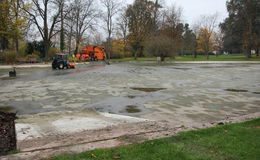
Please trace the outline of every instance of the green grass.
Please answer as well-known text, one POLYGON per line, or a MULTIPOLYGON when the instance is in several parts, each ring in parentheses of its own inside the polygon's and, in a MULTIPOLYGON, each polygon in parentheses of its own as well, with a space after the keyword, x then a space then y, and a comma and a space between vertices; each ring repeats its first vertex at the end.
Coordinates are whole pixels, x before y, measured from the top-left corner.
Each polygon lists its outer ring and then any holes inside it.
POLYGON ((52 160, 93 160, 91 159, 100 160, 111 160, 118 158, 122 160, 260 160, 260 128, 259 130, 260 123, 260 119, 256 119, 248 122, 221 126, 200 130, 183 132, 176 136, 144 142, 144 143, 110 149, 98 149, 93 151, 72 155, 65 155, 52 158, 52 160))
POLYGON ((8 155, 16 154, 22 152, 19 150, 15 150, 8 152, 8 155))
MULTIPOLYGON (((205 56, 199 54, 195 60, 192 55, 184 56, 177 56, 176 59, 170 58, 166 58, 166 61, 256 61, 260 61, 260 57, 253 56, 253 57, 249 59, 247 58, 242 54, 234 54, 230 55, 220 55, 217 57, 213 55, 212 54, 209 58, 209 60, 207 60, 205 56)), ((156 57, 141 57, 136 60, 135 59, 131 57, 131 58, 113 59, 110 60, 113 62, 117 62, 134 61, 155 61, 157 60, 156 57)))

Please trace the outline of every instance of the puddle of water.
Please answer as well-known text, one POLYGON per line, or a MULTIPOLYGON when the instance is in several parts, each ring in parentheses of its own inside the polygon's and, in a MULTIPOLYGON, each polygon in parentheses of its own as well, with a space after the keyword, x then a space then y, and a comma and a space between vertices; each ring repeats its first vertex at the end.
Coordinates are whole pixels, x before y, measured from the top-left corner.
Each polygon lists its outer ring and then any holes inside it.
POLYGON ((173 69, 181 70, 186 71, 192 69, 190 68, 186 68, 174 67, 173 69))
POLYGON ((131 99, 137 98, 135 97, 137 96, 130 95, 126 96, 131 99))
POLYGON ((86 67, 81 67, 83 66, 79 67, 79 65, 77 69, 63 70, 53 70, 55 71, 54 74, 56 76, 60 76, 70 74, 74 74, 84 72, 93 71, 91 70, 101 69, 105 67, 107 65, 103 64, 99 64, 95 65, 86 67))
POLYGON ((225 89, 225 91, 234 92, 248 92, 248 90, 236 89, 225 89))
POLYGON ((1 80, 13 80, 17 78, 18 77, 10 77, 4 76, 6 77, 1 77, 1 80))
POLYGON ((12 113, 16 113, 16 112, 15 108, 10 106, 5 106, 7 107, 0 107, 0 112, 5 112, 12 113))
POLYGON ((166 88, 139 88, 131 87, 131 89, 145 92, 156 92, 162 90, 166 90, 166 88))
POLYGON ((128 105, 130 106, 126 106, 126 111, 129 113, 137 113, 141 112, 140 108, 139 110, 138 107, 133 105, 128 105))

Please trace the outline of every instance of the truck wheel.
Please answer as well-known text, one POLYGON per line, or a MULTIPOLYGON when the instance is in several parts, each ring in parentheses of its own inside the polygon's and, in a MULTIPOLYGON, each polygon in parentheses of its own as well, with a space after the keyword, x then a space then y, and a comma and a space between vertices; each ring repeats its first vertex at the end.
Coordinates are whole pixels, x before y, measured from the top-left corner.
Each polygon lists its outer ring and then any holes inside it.
POLYGON ((58 64, 58 68, 60 69, 64 69, 64 64, 62 62, 58 64))

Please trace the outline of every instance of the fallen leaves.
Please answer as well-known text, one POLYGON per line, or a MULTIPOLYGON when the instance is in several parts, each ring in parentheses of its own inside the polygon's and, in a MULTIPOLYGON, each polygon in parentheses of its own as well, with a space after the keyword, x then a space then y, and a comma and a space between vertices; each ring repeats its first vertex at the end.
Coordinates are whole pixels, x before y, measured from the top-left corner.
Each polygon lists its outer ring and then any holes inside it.
POLYGON ((260 129, 260 126, 254 126, 250 127, 247 128, 257 129, 260 129))
POLYGON ((120 159, 121 158, 120 155, 115 155, 111 158, 116 159, 120 159))
POLYGON ((93 158, 97 158, 98 157, 94 154, 91 154, 92 159, 93 158))

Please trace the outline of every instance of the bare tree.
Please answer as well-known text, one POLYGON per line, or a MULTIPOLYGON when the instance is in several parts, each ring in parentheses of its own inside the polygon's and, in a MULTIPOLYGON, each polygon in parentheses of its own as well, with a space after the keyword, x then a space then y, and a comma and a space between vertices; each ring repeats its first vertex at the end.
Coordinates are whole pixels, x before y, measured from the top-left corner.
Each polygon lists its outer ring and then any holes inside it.
POLYGON ((123 8, 121 13, 120 13, 118 18, 117 19, 117 28, 118 32, 117 32, 119 36, 123 39, 124 45, 124 53, 126 50, 127 43, 128 27, 128 19, 126 13, 126 8, 123 8))
POLYGON ((224 38, 223 32, 222 34, 219 30, 218 32, 214 32, 213 35, 213 47, 216 51, 216 56, 218 56, 223 50, 223 43, 224 45, 223 36, 224 38))
POLYGON ((96 32, 92 34, 92 42, 93 44, 99 46, 100 44, 101 46, 103 42, 101 34, 102 33, 96 32))
POLYGON ((61 7, 60 11, 61 9, 60 18, 60 22, 61 20, 60 27, 60 49, 63 53, 65 46, 65 40, 64 25, 64 19, 65 15, 64 14, 65 0, 61 0, 61 6, 59 7, 61 7))
POLYGON ((76 50, 75 48, 74 54, 78 53, 79 45, 81 42, 84 34, 88 29, 92 29, 96 22, 95 20, 98 16, 98 11, 95 7, 95 0, 74 0, 71 5, 72 9, 70 10, 71 14, 70 21, 72 31, 75 37, 76 45, 76 50))
POLYGON ((107 41, 107 48, 108 56, 108 60, 110 60, 110 57, 112 48, 111 39, 114 27, 113 19, 115 15, 119 12, 120 6, 121 3, 117 0, 101 0, 101 2, 105 8, 106 11, 105 12, 103 16, 103 18, 106 23, 106 29, 108 34, 107 41))
POLYGON ((73 29, 75 25, 74 22, 74 17, 75 17, 73 13, 74 12, 68 12, 64 18, 64 30, 66 31, 64 31, 67 38, 67 43, 69 54, 72 54, 72 42, 74 34, 73 33, 73 29))
POLYGON ((65 12, 64 19, 64 37, 66 37, 66 39, 64 39, 64 40, 66 44, 65 46, 67 46, 68 52, 70 54, 72 54, 72 46, 73 34, 74 36, 73 32, 73 28, 75 24, 74 23, 74 17, 75 17, 73 12, 71 11, 72 9, 71 3, 73 2, 69 2, 67 6, 69 6, 63 11, 65 12))
MULTIPOLYGON (((13 8, 12 11, 14 12, 15 22, 16 23, 17 23, 20 17, 20 0, 15 0, 17 1, 11 1, 12 7, 13 8)), ((16 27, 15 29, 15 33, 14 40, 15 44, 16 54, 18 54, 19 48, 19 29, 16 27)), ((15 25, 17 26, 19 25, 15 25)))
MULTIPOLYGON (((61 7, 63 0, 31 0, 32 8, 29 9, 25 7, 22 8, 30 15, 30 20, 35 24, 43 40, 44 44, 45 59, 46 58, 48 58, 49 49, 51 45, 51 39, 61 30, 55 30, 56 25, 60 22, 59 16, 60 16, 61 11, 61 7)), ((25 0, 24 0, 22 5, 25 4, 24 1, 27 1, 25 0)))
POLYGON ((182 44, 183 39, 184 27, 183 23, 181 23, 182 13, 182 8, 179 8, 173 5, 173 6, 170 7, 165 9, 162 14, 162 16, 160 32, 167 36, 171 39, 174 46, 174 52, 178 52, 177 51, 182 49, 183 42, 182 44))
POLYGON ((205 15, 201 16, 199 21, 197 23, 194 28, 195 33, 196 31, 207 30, 207 34, 204 35, 204 43, 205 53, 208 60, 209 58, 210 42, 213 34, 215 30, 218 26, 218 13, 214 13, 216 14, 209 15, 205 15))
POLYGON ((145 43, 145 52, 147 55, 159 57, 161 58, 161 61, 164 61, 166 57, 173 57, 175 56, 174 47, 176 46, 172 45, 172 39, 170 37, 163 35, 155 35, 157 36, 152 36, 147 39, 145 43))

